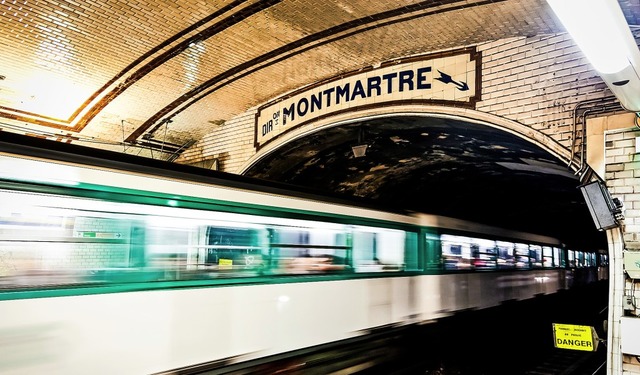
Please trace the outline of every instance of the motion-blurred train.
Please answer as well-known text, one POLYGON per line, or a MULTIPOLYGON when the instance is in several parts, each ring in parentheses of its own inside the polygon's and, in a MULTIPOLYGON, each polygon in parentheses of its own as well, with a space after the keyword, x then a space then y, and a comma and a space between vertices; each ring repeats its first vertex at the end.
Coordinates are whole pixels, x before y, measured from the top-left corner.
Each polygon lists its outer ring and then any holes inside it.
POLYGON ((277 184, 182 165, 0 132, 0 373, 123 374, 145 374, 172 371, 218 361, 235 364, 360 336, 378 328, 432 321, 463 310, 491 307, 508 300, 519 300, 606 278, 607 254, 563 248, 560 240, 430 215, 385 211, 335 198, 327 199, 299 190, 290 192, 277 184))

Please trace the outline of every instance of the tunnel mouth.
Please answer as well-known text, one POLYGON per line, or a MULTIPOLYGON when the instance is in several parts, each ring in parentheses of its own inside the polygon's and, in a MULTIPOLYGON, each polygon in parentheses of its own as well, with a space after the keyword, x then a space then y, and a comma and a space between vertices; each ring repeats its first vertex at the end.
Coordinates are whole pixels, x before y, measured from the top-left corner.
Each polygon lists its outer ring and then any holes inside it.
POLYGON ((417 212, 447 216, 513 229, 554 236, 575 247, 606 248, 606 238, 595 227, 579 189, 580 180, 563 160, 529 139, 499 126, 457 117, 404 114, 360 119, 324 128, 281 145, 257 161, 245 171, 244 175, 370 200, 384 206, 401 208, 417 212), (353 149, 359 146, 366 146, 365 155, 356 156, 353 149))

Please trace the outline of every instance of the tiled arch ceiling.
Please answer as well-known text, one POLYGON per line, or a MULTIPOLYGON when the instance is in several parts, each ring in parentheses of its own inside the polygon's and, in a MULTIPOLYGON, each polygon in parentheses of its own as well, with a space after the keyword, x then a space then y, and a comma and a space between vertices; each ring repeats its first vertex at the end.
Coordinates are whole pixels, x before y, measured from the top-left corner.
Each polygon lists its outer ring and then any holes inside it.
MULTIPOLYGON (((80 2, 66 1, 0 0, 0 28, 3 32, 4 51, 0 59, 0 119, 4 123, 36 125, 71 133, 94 136, 107 141, 136 141, 158 130, 168 119, 173 121, 166 138, 180 145, 190 138, 198 138, 210 131, 215 123, 230 118, 272 98, 299 87, 395 58, 473 44, 507 37, 544 34, 561 31, 544 0, 444 0, 375 2, 364 0, 326 2, 274 0, 246 0, 203 2, 195 0, 172 2, 146 0, 131 2, 97 0, 80 2)), ((631 1, 622 1, 631 24, 637 21, 638 5, 631 1)))
MULTIPOLYGON (((67 128, 71 125, 73 130, 80 131, 103 109, 118 96, 154 70, 174 57, 183 53, 192 45, 222 31, 235 23, 241 22, 252 15, 282 0, 272 0, 252 3, 245 0, 237 0, 224 6, 172 35, 142 54, 117 73, 89 97, 65 120, 11 108, 1 107, 4 116, 46 125, 56 128, 67 128), (6 112, 14 112, 13 116, 6 112)), ((46 18, 46 10, 41 13, 41 17, 46 18)), ((59 10, 48 9, 56 14, 59 10)), ((6 10, 11 11, 11 5, 6 10)), ((25 0, 24 5, 29 4, 25 0)), ((28 10, 34 10, 31 6, 28 10)), ((65 8, 62 4, 61 8, 65 8)))
MULTIPOLYGON (((389 3, 385 6, 354 2, 348 6, 330 8, 309 4, 291 4, 280 0, 252 1, 237 0, 187 14, 181 7, 154 7, 151 1, 139 9, 124 6, 118 2, 86 3, 82 5, 40 2, 36 3, 4 1, 2 27, 22 68, 0 72, 15 83, 14 92, 29 94, 29 89, 20 87, 21 82, 29 81, 27 75, 42 67, 61 70, 66 79, 80 83, 86 76, 99 75, 89 82, 95 89, 85 89, 86 97, 77 97, 77 104, 67 118, 31 109, 17 98, 4 98, 0 111, 3 118, 77 132, 81 132, 93 122, 112 112, 136 126, 125 139, 133 141, 158 125, 164 119, 173 117, 228 86, 269 67, 280 64, 294 56, 388 25, 398 25, 429 16, 467 8, 486 6, 490 2, 432 1, 418 2, 405 6, 389 3), (128 102, 144 102, 155 88, 173 92, 152 104, 144 103, 144 116, 122 113, 123 105, 113 105, 122 97, 128 102), (140 46, 123 52, 123 58, 108 58, 128 45, 127 38, 137 38, 140 46), (314 8, 324 14, 332 13, 334 18, 327 17, 321 22, 305 22, 317 18, 314 8), (110 35, 109 20, 125 30, 120 35, 110 35), (178 28, 161 28, 163 18, 168 22, 177 19, 178 28), (151 30, 161 35, 152 39, 144 32, 137 32, 138 28, 151 30), (185 75, 166 78, 167 72, 178 72, 180 67, 185 75), (199 66, 194 65, 174 66, 199 59, 199 66), (93 22, 102 23, 103 27, 89 28, 93 22), (115 19, 126 18, 119 26, 115 19), (37 44, 34 39, 49 41, 37 44), (30 32, 15 29, 21 26, 30 32), (41 62, 36 58, 44 53, 41 62), (226 56, 224 63, 218 60, 226 56)), ((247 99, 240 99, 217 117, 227 117, 280 93, 320 78, 356 67, 337 60, 332 68, 315 77, 290 78, 271 90, 254 91, 247 99)), ((39 97, 36 86, 31 97, 39 97)), ((198 7, 187 3, 186 9, 198 7)))

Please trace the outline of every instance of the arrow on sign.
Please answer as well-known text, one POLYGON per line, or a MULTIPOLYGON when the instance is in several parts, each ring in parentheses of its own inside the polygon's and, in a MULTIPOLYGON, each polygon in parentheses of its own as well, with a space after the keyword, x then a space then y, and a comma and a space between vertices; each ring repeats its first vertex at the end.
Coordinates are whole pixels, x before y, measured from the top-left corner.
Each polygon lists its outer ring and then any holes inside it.
POLYGON ((469 87, 466 82, 457 82, 453 80, 451 76, 438 70, 439 74, 440 72, 440 77, 436 78, 435 79, 442 82, 446 84, 452 83, 461 91, 465 91, 469 90, 469 87))

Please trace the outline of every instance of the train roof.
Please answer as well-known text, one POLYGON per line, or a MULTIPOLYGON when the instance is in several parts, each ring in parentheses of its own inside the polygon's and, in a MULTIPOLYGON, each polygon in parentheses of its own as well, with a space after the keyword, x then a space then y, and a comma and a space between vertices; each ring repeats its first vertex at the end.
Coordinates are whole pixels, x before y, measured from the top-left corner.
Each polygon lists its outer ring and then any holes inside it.
POLYGON ((0 131, 0 152, 11 154, 81 165, 167 178, 186 181, 216 185, 255 192, 265 193, 350 206, 407 215, 413 214, 410 211, 388 206, 363 198, 304 187, 214 170, 129 154, 44 139, 7 132, 0 131))

